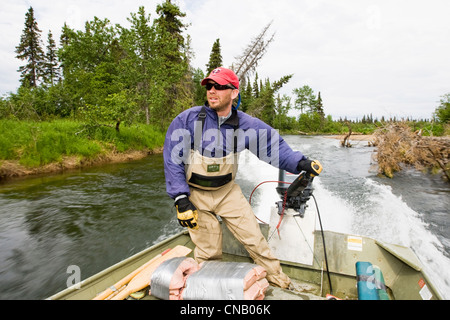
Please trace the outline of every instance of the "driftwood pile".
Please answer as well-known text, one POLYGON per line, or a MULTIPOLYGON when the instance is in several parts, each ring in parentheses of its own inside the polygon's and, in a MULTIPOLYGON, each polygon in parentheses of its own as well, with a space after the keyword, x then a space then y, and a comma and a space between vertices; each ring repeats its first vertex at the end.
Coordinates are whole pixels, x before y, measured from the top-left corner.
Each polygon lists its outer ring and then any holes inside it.
POLYGON ((413 166, 418 170, 436 173, 442 172, 446 179, 450 182, 450 165, 449 161, 450 145, 450 137, 433 137, 423 136, 418 132, 413 132, 406 123, 391 123, 382 128, 378 129, 374 134, 375 138, 375 145, 377 145, 377 160, 380 173, 392 178, 395 172, 400 171, 403 165, 413 166))

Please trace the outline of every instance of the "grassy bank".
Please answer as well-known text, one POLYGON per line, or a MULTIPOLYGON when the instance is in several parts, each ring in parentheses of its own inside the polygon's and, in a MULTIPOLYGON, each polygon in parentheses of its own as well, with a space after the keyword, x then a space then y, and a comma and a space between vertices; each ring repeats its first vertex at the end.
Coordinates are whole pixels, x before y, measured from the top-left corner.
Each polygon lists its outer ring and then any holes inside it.
POLYGON ((64 160, 71 159, 79 163, 95 162, 99 159, 109 157, 113 154, 124 154, 138 151, 142 153, 151 152, 162 147, 165 133, 151 126, 143 125, 135 125, 128 127, 122 126, 119 133, 114 127, 102 126, 93 128, 86 127, 83 123, 69 120, 57 120, 45 122, 33 122, 1 119, 0 124, 0 169, 8 164, 14 163, 28 169, 33 169, 52 164, 63 164, 64 160))

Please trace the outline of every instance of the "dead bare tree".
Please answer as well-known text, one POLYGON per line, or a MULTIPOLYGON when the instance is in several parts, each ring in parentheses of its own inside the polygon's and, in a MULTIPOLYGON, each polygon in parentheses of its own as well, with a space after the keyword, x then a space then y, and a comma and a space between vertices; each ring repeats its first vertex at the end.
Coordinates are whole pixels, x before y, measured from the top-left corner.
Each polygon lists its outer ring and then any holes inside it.
POLYGON ((273 21, 272 21, 264 27, 262 31, 258 36, 253 39, 241 55, 235 57, 236 60, 232 67, 236 74, 239 78, 241 82, 241 86, 244 86, 248 76, 255 72, 259 62, 262 58, 266 52, 269 45, 274 39, 275 33, 273 33, 267 40, 267 34, 270 27, 273 21))
POLYGON ((347 134, 341 142, 341 146, 346 147, 351 147, 350 141, 349 139, 352 133, 352 129, 350 124, 347 120, 346 123, 346 124, 349 130, 348 134, 347 134))

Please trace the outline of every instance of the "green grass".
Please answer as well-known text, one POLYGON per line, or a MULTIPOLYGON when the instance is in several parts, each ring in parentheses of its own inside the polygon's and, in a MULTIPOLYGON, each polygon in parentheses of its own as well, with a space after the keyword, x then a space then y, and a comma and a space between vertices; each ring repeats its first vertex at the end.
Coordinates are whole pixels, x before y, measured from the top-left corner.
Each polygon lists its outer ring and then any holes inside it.
POLYGON ((143 125, 136 125, 128 127, 122 126, 119 133, 113 127, 102 126, 89 130, 89 135, 83 123, 69 120, 59 120, 44 122, 21 121, 2 119, 0 123, 0 160, 17 160, 26 167, 36 167, 55 162, 60 162, 64 156, 78 156, 89 159, 94 158, 99 155, 114 150, 121 152, 132 150, 156 149, 164 144, 164 133, 151 126, 143 125))

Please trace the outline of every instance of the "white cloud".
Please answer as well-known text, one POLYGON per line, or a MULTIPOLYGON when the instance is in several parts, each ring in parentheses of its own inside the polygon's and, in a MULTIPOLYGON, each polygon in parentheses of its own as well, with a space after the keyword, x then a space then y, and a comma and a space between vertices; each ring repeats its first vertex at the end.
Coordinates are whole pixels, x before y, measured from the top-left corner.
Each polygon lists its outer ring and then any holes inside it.
MULTIPOLYGON (((273 20, 270 32, 276 32, 275 40, 270 46, 258 69, 260 77, 276 80, 287 74, 295 74, 290 82, 280 92, 291 95, 292 89, 307 84, 322 96, 326 113, 338 117, 361 117, 365 114, 405 117, 430 117, 438 104, 439 96, 450 92, 450 65, 447 60, 450 55, 450 26, 447 21, 450 5, 446 0, 415 1, 321 0, 281 0, 277 1, 259 0, 210 0, 206 1, 178 0, 178 4, 187 15, 184 21, 191 24, 187 31, 191 35, 193 50, 196 56, 193 65, 204 70, 214 41, 220 39, 224 64, 229 66, 250 41, 268 23, 273 20)), ((2 6, 0 17, 3 41, 0 45, 0 93, 14 91, 18 85, 18 68, 21 62, 14 58, 14 48, 18 44, 23 27, 25 14, 29 6, 33 6, 44 40, 50 28, 57 38, 65 20, 74 28, 83 28, 84 22, 96 16, 109 19, 114 23, 125 25, 130 12, 136 12, 140 5, 145 5, 148 13, 154 13, 157 2, 139 1, 85 1, 8 0, 2 6)))

